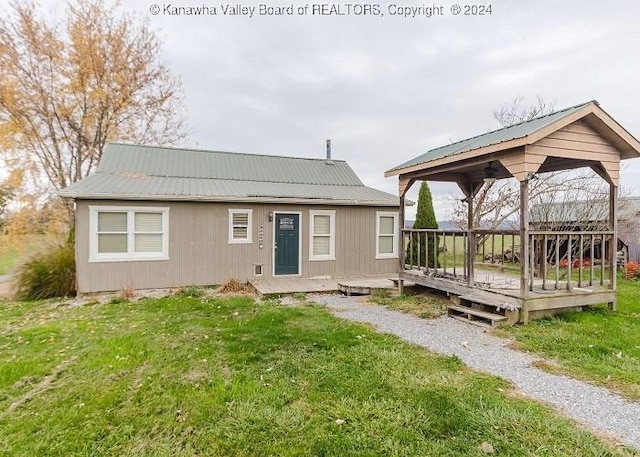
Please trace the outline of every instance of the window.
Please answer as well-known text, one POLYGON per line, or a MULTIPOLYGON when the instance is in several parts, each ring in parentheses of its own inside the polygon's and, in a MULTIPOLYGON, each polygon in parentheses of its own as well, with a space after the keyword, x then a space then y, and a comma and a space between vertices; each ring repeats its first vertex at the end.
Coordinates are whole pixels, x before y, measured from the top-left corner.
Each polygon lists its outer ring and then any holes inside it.
POLYGON ((392 212, 376 212, 376 259, 394 258, 398 258, 398 213, 392 212))
POLYGON ((229 244, 252 243, 252 232, 251 228, 252 220, 252 209, 229 209, 229 244))
POLYGON ((138 207, 129 207, 90 206, 90 261, 160 260, 168 260, 168 208, 152 207, 148 208, 138 207))
POLYGON ((335 211, 310 211, 310 261, 329 260, 335 260, 335 211))

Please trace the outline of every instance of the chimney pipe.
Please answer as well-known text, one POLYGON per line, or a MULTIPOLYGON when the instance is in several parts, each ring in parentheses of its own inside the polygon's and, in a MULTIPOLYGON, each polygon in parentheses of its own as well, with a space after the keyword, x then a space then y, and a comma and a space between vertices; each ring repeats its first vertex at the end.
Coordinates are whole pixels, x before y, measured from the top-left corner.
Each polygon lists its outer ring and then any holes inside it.
POLYGON ((327 139, 326 142, 326 159, 327 161, 331 161, 331 139, 327 139))

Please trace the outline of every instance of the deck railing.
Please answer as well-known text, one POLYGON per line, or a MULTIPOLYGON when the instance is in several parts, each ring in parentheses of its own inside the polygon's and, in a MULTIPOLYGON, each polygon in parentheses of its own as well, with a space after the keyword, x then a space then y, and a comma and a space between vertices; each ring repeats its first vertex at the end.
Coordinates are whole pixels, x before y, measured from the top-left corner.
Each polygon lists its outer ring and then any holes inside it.
POLYGON ((547 290, 570 289, 608 285, 611 275, 611 268, 616 262, 616 246, 612 245, 614 233, 610 231, 583 231, 567 232, 545 231, 530 231, 529 276, 528 280, 529 290, 536 288, 547 290))
POLYGON ((429 275, 449 276, 456 279, 467 279, 467 232, 458 230, 412 229, 403 231, 403 244, 405 251, 404 269, 421 271, 429 275))
POLYGON ((403 229, 404 270, 436 277, 442 277, 467 283, 479 287, 491 288, 496 285, 495 277, 499 277, 502 286, 530 290, 556 290, 603 286, 609 283, 611 276, 611 255, 615 256, 615 246, 611 245, 613 238, 613 231, 528 231, 528 253, 525 254, 521 245, 520 232, 515 230, 475 230, 403 229), (469 279, 470 269, 474 273, 473 280, 469 279), (523 259, 528 261, 528 268, 524 268, 523 259), (473 243, 467 243, 470 235, 473 243), (471 249, 473 262, 469 258, 471 249))

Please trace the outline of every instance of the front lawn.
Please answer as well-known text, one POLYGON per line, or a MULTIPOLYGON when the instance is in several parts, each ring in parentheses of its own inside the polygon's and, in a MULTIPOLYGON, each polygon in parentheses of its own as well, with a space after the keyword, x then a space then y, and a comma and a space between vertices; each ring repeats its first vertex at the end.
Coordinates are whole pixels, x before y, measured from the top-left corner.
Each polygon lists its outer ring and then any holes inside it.
POLYGON ((551 359, 554 363, 541 362, 541 367, 553 372, 566 374, 606 386, 636 400, 640 400, 640 282, 623 280, 619 282, 618 299, 618 308, 616 312, 610 312, 605 305, 584 312, 570 313, 551 318, 534 321, 527 325, 500 329, 499 334, 513 338, 518 348, 539 354, 543 357, 551 359))
POLYGON ((201 298, 175 297, 70 308, 46 303, 0 303, 0 455, 63 456, 81 455, 148 456, 200 455, 219 456, 364 456, 399 455, 414 456, 548 455, 591 456, 624 455, 624 450, 611 446, 542 405, 513 394, 505 381, 468 370, 457 358, 435 356, 422 349, 331 316, 326 310, 315 306, 287 307, 274 304, 257 304, 250 298, 201 298))

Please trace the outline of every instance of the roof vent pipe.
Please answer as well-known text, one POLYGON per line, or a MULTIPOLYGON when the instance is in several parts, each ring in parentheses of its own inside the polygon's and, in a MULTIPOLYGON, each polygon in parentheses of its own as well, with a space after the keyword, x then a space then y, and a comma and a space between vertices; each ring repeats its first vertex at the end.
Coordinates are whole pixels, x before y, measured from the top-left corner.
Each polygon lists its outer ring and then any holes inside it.
POLYGON ((326 159, 327 161, 331 161, 331 139, 327 139, 326 142, 326 159))

